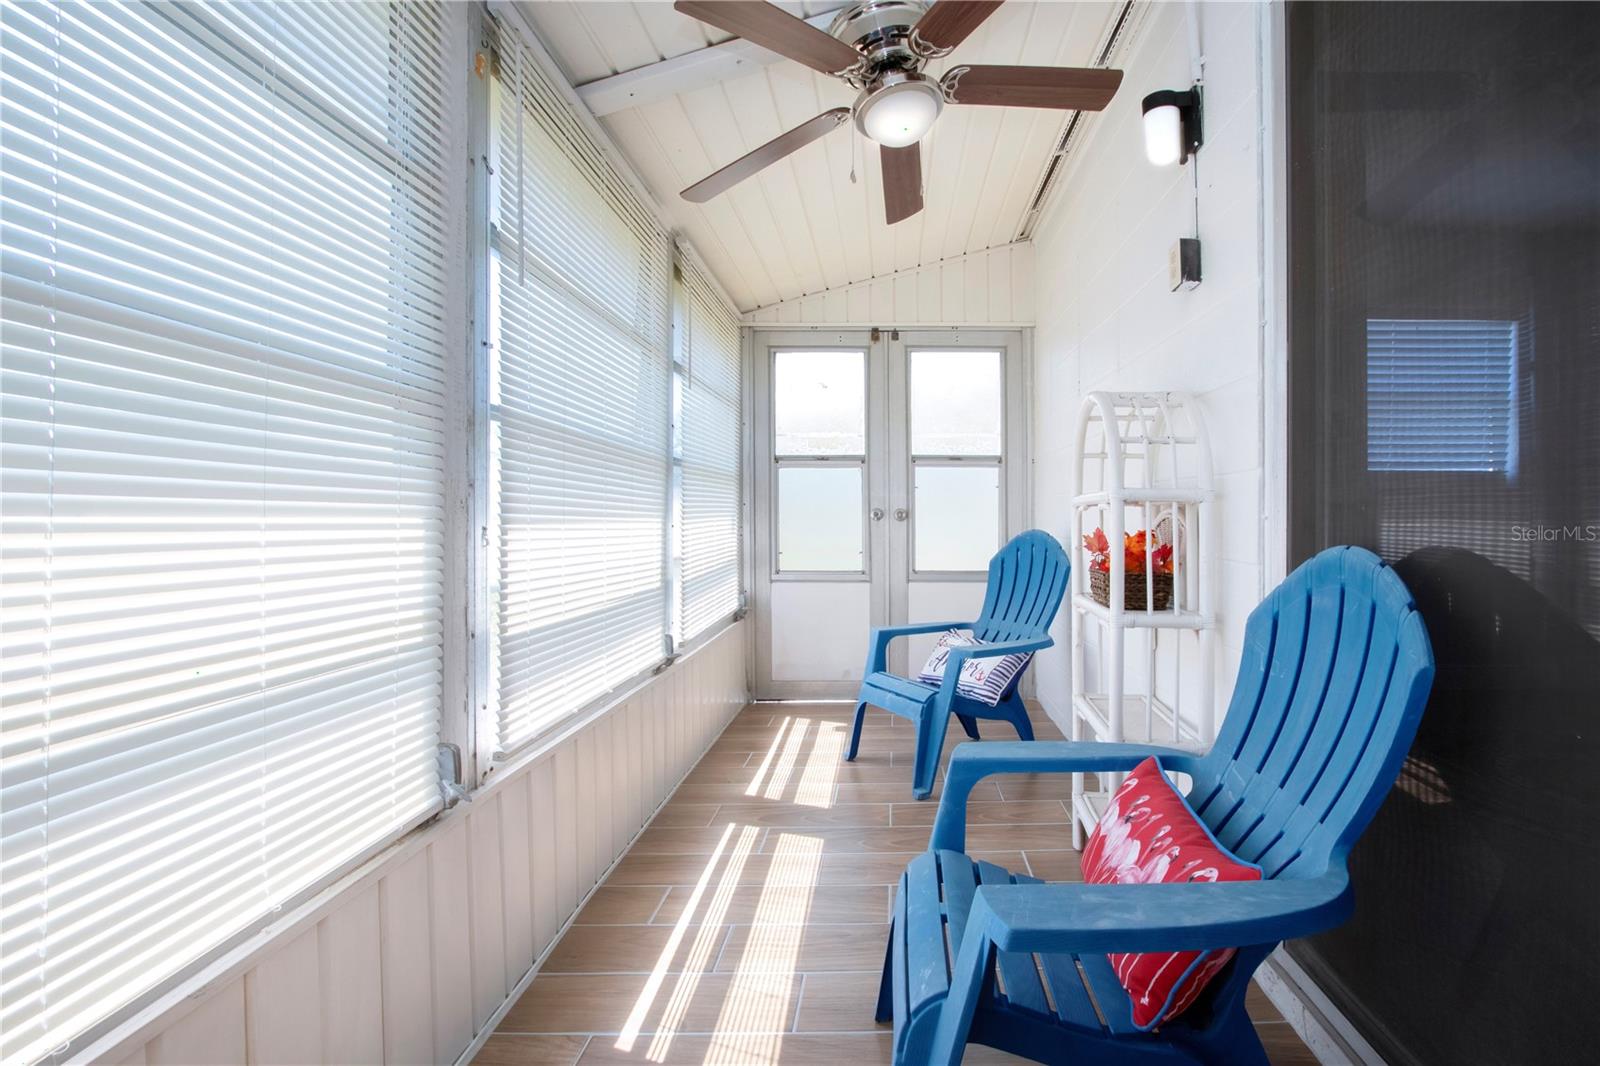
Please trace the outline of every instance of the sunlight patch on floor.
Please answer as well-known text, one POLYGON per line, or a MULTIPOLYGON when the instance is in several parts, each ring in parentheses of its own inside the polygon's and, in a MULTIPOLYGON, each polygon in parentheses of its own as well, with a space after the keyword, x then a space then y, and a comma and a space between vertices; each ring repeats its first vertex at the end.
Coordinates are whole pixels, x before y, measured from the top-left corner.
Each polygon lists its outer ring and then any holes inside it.
POLYGON ((726 1038, 712 1043, 704 1061, 721 1066, 754 1066, 777 1061, 783 1030, 789 1029, 794 1006, 791 996, 813 893, 797 893, 784 887, 798 882, 814 887, 819 875, 823 843, 819 837, 783 832, 778 838, 771 865, 752 919, 752 927, 714 1030, 726 1038))
POLYGON ((847 739, 847 730, 841 722, 819 721, 818 732, 800 779, 793 802, 800 806, 828 808, 833 806, 836 787, 847 739))
POLYGON ((720 941, 721 923, 746 862, 760 837, 760 830, 753 826, 737 827, 730 823, 719 839, 613 1046, 624 1053, 632 1050, 681 945, 693 927, 696 934, 685 957, 683 971, 667 1005, 648 1057, 659 1062, 655 1045, 666 1036, 659 1053, 663 1056, 671 1038, 669 1027, 681 1018, 693 991, 692 983, 705 968, 720 941), (715 888, 701 924, 694 926, 695 917, 724 853, 729 857, 715 888), (685 991, 684 982, 690 980, 691 986, 685 991))
POLYGON ((803 748, 810 723, 810 719, 785 719, 785 725, 789 727, 787 738, 783 739, 782 732, 774 738, 772 747, 768 752, 779 751, 765 788, 761 788, 761 776, 766 764, 765 760, 745 794, 752 796, 759 796, 771 800, 781 799, 803 748), (782 748, 777 747, 782 738, 782 748))
POLYGON ((794 721, 793 716, 786 716, 780 724, 751 781, 744 794, 753 797, 759 795, 761 784, 782 746, 783 739, 794 721))

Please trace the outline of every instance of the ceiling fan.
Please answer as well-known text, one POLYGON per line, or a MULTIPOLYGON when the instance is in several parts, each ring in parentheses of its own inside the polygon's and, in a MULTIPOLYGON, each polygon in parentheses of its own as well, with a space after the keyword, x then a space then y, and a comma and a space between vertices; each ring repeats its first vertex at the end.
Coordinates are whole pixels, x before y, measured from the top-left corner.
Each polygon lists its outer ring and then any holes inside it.
POLYGON ((1123 80, 1118 69, 958 64, 936 80, 921 73, 926 63, 949 54, 1002 4, 997 0, 884 0, 867 0, 840 12, 826 33, 764 0, 676 0, 675 10, 846 82, 860 93, 852 106, 831 109, 773 139, 682 191, 683 199, 702 204, 853 118, 860 132, 880 146, 886 221, 892 225, 923 210, 922 169, 918 144, 947 104, 1027 107, 1068 110, 1103 110, 1123 80))

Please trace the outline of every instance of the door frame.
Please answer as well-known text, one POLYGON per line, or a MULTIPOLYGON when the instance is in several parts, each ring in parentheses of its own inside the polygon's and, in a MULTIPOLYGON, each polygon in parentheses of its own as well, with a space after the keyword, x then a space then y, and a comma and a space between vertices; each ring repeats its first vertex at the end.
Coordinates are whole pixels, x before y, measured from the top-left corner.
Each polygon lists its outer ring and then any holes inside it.
MULTIPOLYGON (((888 454, 889 492, 893 507, 906 507, 907 520, 891 524, 888 548, 890 568, 887 576, 888 624, 903 624, 909 619, 912 584, 986 584, 987 574, 979 571, 916 571, 914 565, 915 535, 914 482, 915 460, 912 454, 909 391, 910 352, 917 348, 997 350, 1001 352, 1003 451, 1000 464, 1001 510, 999 527, 1001 544, 1027 527, 1030 511, 1028 493, 1030 478, 1027 347, 1022 331, 945 329, 941 330, 900 330, 886 334, 889 381, 887 422, 891 435, 888 454)), ((890 646, 889 669, 903 675, 911 668, 905 640, 890 646)), ((960 460, 939 460, 957 466, 960 460)))
MULTIPOLYGON (((912 460, 910 449, 908 358, 909 349, 966 347, 1002 351, 1004 454, 1001 461, 1002 541, 1027 527, 1031 510, 1030 406, 1031 330, 951 329, 879 330, 875 341, 870 328, 746 329, 749 393, 749 607, 754 614, 749 659, 752 698, 782 700, 850 700, 857 690, 855 681, 773 681, 772 676, 771 590, 774 582, 860 582, 869 585, 869 627, 900 623, 906 620, 912 581, 982 583, 987 577, 979 572, 915 574, 912 569, 912 460), (777 574, 773 437, 772 350, 786 348, 843 349, 866 351, 866 445, 863 516, 866 531, 862 573, 777 574), (904 522, 892 518, 897 507, 907 510, 904 522), (879 521, 870 517, 875 509, 885 514, 879 521)), ((891 648, 891 669, 906 671, 904 641, 891 648)))

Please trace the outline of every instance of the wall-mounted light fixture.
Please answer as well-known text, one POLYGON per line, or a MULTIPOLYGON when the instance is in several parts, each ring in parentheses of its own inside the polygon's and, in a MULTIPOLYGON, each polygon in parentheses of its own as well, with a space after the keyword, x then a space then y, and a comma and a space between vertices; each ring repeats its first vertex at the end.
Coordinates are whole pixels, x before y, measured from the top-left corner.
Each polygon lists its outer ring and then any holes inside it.
POLYGON ((1186 163, 1188 159, 1203 143, 1202 128, 1201 91, 1198 85, 1188 91, 1160 90, 1144 97, 1142 104, 1146 153, 1150 163, 1160 166, 1186 163))

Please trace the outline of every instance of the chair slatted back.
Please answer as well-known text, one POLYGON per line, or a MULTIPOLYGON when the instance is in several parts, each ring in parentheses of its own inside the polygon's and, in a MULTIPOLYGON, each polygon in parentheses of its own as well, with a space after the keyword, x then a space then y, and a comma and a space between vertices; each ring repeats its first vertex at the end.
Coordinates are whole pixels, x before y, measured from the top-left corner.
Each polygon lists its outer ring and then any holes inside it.
POLYGON ((1061 604, 1070 567, 1066 552, 1054 537, 1040 530, 1029 530, 1014 537, 996 553, 989 564, 987 589, 982 609, 973 629, 975 638, 990 643, 1037 637, 1047 632, 1061 604))
POLYGON ((1364 548, 1340 547, 1323 551, 1297 569, 1249 617, 1238 678, 1220 737, 1195 772, 1190 802, 1223 844, 1242 858, 1262 865, 1264 877, 1316 875, 1334 855, 1346 852, 1374 814, 1394 780, 1413 739, 1433 677, 1433 658, 1426 630, 1406 587, 1388 566, 1364 548))

